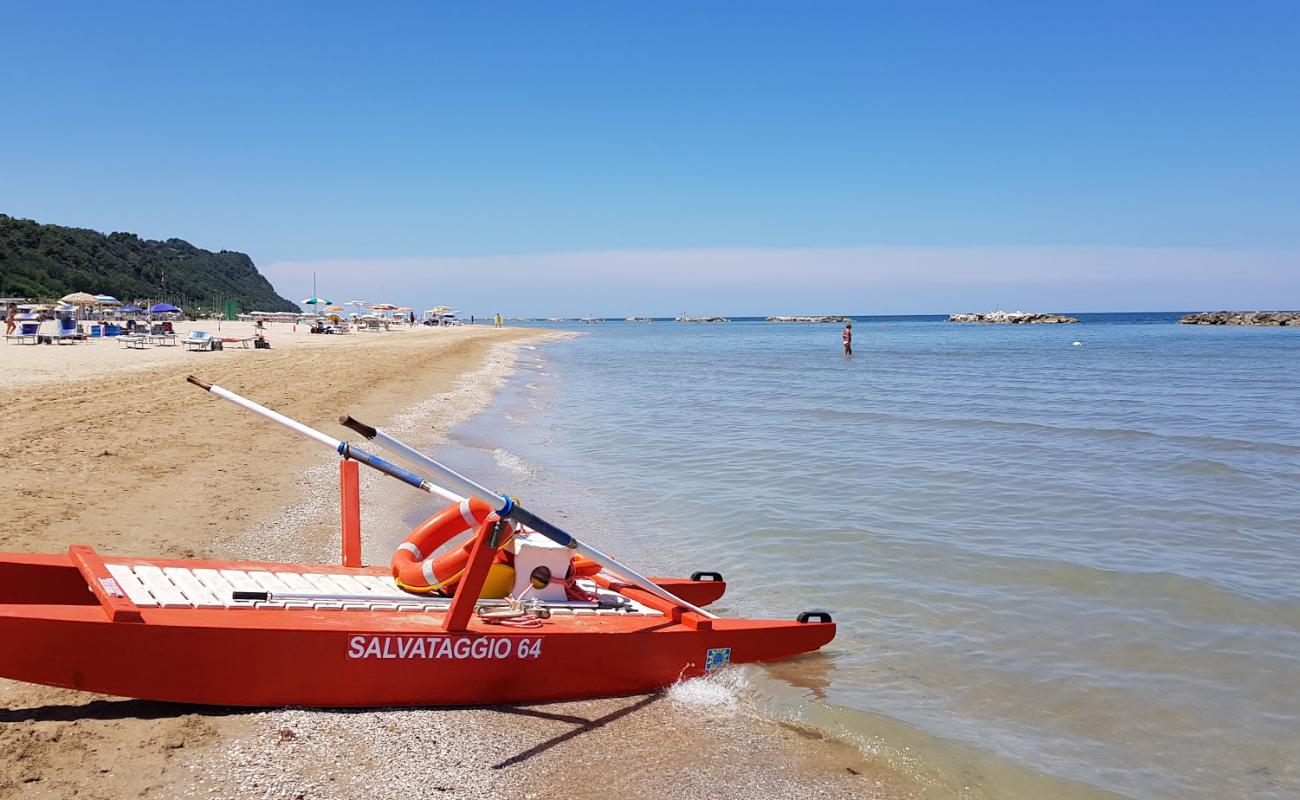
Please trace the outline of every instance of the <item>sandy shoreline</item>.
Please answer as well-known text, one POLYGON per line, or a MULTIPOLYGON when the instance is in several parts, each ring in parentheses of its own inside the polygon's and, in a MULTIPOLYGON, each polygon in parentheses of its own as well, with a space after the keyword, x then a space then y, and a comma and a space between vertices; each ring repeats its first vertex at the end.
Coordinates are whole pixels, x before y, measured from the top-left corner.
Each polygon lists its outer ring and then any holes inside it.
MULTIPOLYGON (((67 346, 12 346, 0 350, 0 442, 0 503, 7 513, 0 549, 53 552, 81 542, 108 553, 202 557, 334 560, 338 546, 336 459, 183 383, 186 373, 233 388, 323 429, 343 410, 407 432, 421 445, 430 444, 486 405, 512 364, 516 343, 545 332, 481 327, 319 337, 272 327, 273 350, 183 353, 181 347, 127 352, 108 342, 67 346)), ((132 701, 0 681, 0 797, 390 797, 430 793, 454 797, 540 797, 560 791, 571 797, 638 797, 925 796, 920 786, 848 745, 824 740, 803 729, 750 719, 732 708, 682 703, 671 694, 558 704, 449 710, 325 711, 211 709, 132 701)), ((368 563, 385 563, 401 523, 389 483, 363 480, 363 538, 368 563)), ((224 323, 222 335, 241 336, 240 323, 224 323)))

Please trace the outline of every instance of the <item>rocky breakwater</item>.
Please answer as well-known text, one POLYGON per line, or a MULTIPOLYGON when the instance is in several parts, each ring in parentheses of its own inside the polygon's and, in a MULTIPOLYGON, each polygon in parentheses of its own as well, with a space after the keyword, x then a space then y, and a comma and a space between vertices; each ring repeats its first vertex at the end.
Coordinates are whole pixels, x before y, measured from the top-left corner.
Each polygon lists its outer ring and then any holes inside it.
POLYGON ((1300 327, 1300 311, 1257 311, 1239 312, 1219 311, 1188 314, 1178 320, 1182 324, 1209 325, 1285 326, 1300 327))
POLYGON ((674 319, 676 322, 691 323, 721 323, 730 322, 729 318, 718 316, 713 316, 695 317, 682 315, 674 319))
POLYGON ((948 322, 996 324, 1058 324, 1079 323, 1078 319, 1066 315, 1018 311, 1013 312, 996 311, 992 312, 980 313, 953 314, 948 318, 948 322))
POLYGON ((766 322, 783 323, 833 323, 848 322, 850 318, 842 316, 770 316, 766 318, 766 322))

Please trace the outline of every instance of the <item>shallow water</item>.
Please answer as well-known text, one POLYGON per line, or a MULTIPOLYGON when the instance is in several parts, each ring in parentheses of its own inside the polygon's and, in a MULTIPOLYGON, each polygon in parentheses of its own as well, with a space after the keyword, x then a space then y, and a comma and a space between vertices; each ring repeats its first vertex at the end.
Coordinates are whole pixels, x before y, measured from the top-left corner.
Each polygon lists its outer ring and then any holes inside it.
POLYGON ((971 797, 1126 796, 1145 798, 1300 797, 1300 397, 1300 330, 1178 326, 1175 315, 1086 315, 1074 326, 963 326, 926 318, 862 318, 855 323, 855 357, 839 354, 839 325, 618 323, 577 327, 590 335, 525 351, 518 372, 488 412, 457 430, 441 456, 653 575, 719 569, 731 583, 721 613, 787 617, 807 608, 827 608, 840 624, 838 639, 820 655, 748 672, 744 700, 773 715, 802 719, 877 751, 887 750, 949 794, 971 797))

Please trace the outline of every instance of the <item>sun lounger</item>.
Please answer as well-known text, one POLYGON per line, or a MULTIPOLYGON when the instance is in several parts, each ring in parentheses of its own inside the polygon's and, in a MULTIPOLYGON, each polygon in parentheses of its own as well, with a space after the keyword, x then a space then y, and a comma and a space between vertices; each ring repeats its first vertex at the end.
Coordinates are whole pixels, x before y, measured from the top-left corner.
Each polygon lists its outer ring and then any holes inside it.
POLYGON ((59 327, 53 338, 60 345, 67 343, 76 343, 79 338, 75 320, 68 318, 61 318, 59 321, 59 327))
POLYGON ((203 331, 191 331, 183 341, 187 350, 201 350, 208 351, 212 350, 213 338, 210 333, 203 331))
POLYGON ((250 349, 256 337, 241 338, 229 337, 222 337, 220 341, 224 344, 240 345, 244 349, 250 349))
POLYGON ((29 343, 34 344, 38 344, 40 321, 19 321, 16 333, 5 335, 6 345, 10 339, 17 339, 19 344, 29 343))
POLYGON ((115 338, 120 347, 125 347, 129 349, 147 349, 148 345, 147 337, 138 334, 132 335, 124 335, 115 338))
POLYGON ((152 333, 147 336, 148 341, 152 344, 164 346, 176 346, 179 340, 177 335, 170 333, 152 333))

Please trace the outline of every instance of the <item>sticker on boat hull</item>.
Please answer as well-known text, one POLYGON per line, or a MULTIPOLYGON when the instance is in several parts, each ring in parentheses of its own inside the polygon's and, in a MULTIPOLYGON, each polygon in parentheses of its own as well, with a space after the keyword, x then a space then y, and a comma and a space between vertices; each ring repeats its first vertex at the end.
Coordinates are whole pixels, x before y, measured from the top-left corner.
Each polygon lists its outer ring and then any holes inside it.
POLYGON ((728 647, 726 648, 715 648, 707 650, 704 667, 707 672, 712 672, 730 663, 731 658, 732 648, 728 647))
POLYGON ((352 635, 347 640, 347 656, 351 659, 498 660, 505 659, 535 659, 541 656, 542 639, 533 637, 411 636, 380 636, 352 635))

